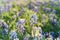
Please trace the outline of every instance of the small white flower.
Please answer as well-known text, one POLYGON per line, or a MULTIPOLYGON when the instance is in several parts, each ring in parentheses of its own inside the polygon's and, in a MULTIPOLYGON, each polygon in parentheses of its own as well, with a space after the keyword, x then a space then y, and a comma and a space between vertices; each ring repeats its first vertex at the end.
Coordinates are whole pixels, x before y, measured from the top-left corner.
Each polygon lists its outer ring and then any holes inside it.
POLYGON ((13 40, 20 40, 17 38, 15 39, 13 40))
POLYGON ((13 15, 13 18, 16 18, 16 15, 13 15))

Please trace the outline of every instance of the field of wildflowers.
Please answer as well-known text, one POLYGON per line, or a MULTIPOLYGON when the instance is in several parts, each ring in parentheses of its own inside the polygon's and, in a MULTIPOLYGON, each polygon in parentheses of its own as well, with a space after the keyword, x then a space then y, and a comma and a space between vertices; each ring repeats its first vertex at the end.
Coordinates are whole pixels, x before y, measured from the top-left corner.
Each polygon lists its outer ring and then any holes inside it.
POLYGON ((0 39, 2 40, 44 40, 39 38, 41 38, 40 35, 44 34, 46 31, 46 35, 48 31, 49 34, 49 32, 53 32, 51 33, 52 35, 54 31, 55 35, 59 36, 58 35, 60 34, 60 2, 58 1, 47 1, 49 0, 45 1, 43 0, 43 3, 42 0, 41 1, 39 0, 20 0, 22 1, 18 0, 12 0, 14 1, 10 0, 2 0, 4 1, 0 0, 0 39), (38 36, 39 36, 38 39, 35 37, 38 36))

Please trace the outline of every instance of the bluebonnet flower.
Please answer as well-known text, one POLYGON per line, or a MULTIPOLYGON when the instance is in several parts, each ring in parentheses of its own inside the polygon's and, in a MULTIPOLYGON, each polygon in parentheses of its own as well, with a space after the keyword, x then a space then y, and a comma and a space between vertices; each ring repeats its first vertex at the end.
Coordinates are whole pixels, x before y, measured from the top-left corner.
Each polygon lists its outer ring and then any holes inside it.
POLYGON ((9 0, 4 0, 1 2, 5 3, 9 0))
POLYGON ((11 0, 3 0, 2 2, 4 3, 11 2, 13 1, 11 0))
POLYGON ((18 38, 17 37, 17 32, 16 34, 15 30, 12 30, 10 33, 10 40, 18 38))
POLYGON ((7 7, 6 5, 8 12, 12 6, 12 3, 9 3, 8 5, 7 3, 7 7))
POLYGON ((40 40, 44 39, 43 38, 43 36, 40 32, 39 38, 40 36, 40 40))
POLYGON ((56 3, 52 2, 51 1, 50 6, 55 6, 55 4, 56 3))
POLYGON ((5 20, 0 20, 0 25, 3 29, 6 28, 7 29, 8 28, 8 24, 5 22, 3 21, 5 20))
POLYGON ((43 21, 45 18, 46 20, 46 15, 44 13, 42 16, 43 21))
POLYGON ((19 38, 15 38, 17 39, 13 39, 15 40, 19 40, 19 38))
POLYGON ((30 18, 30 23, 33 24, 37 23, 37 18, 35 14, 32 14, 30 18))
POLYGON ((42 6, 46 6, 47 4, 47 2, 43 2, 42 5, 42 6))
POLYGON ((2 34, 5 34, 3 35, 8 34, 8 24, 7 26, 6 22, 3 21, 5 20, 0 20, 0 25, 2 29, 2 34))
POLYGON ((20 24, 24 24, 25 23, 25 19, 21 19, 17 22, 20 24))
POLYGON ((25 28, 21 28, 23 29, 20 28, 20 31, 22 35, 25 31, 25 28))
POLYGON ((49 14, 49 17, 54 17, 54 14, 49 14))
POLYGON ((53 25, 57 25, 57 23, 58 23, 56 18, 55 18, 54 14, 49 14, 49 18, 51 22, 53 25))
POLYGON ((57 19, 53 19, 52 24, 57 25, 57 19))
POLYGON ((42 34, 42 28, 40 27, 38 27, 40 33, 42 34))
POLYGON ((52 11, 51 8, 43 8, 43 11, 47 13, 52 11))
POLYGON ((40 40, 42 40, 43 37, 42 32, 42 28, 40 27, 38 27, 39 31, 39 34, 40 40))
POLYGON ((60 30, 58 33, 59 37, 60 35, 60 30))
POLYGON ((53 13, 57 14, 57 11, 55 10, 53 10, 53 13))
POLYGON ((24 27, 20 27, 20 31, 19 29, 20 33, 22 33, 23 34, 25 30, 25 28, 24 27))
POLYGON ((24 7, 23 7, 15 14, 18 16, 20 16, 25 12, 24 7))
POLYGON ((9 11, 8 7, 6 7, 4 8, 5 12, 8 12, 9 11))
POLYGON ((54 36, 54 32, 50 32, 50 34, 53 38, 54 36))
POLYGON ((51 2, 57 2, 57 0, 51 0, 51 2))
POLYGON ((21 13, 25 11, 23 6, 20 11, 21 13))
POLYGON ((12 3, 8 3, 10 4, 6 4, 4 8, 5 12, 9 12, 10 8, 12 7, 12 3))
POLYGON ((34 40, 38 40, 38 37, 36 36, 34 36, 34 40))
POLYGON ((8 29, 3 29, 2 32, 2 34, 6 35, 7 33, 8 35, 8 29))
POLYGON ((2 28, 5 29, 6 28, 7 30, 8 26, 5 22, 2 22, 2 28))
POLYGON ((2 3, 0 6, 0 13, 3 13, 4 9, 4 5, 2 3))
POLYGON ((45 37, 46 39, 49 35, 48 32, 45 32, 45 37))
POLYGON ((33 10, 33 11, 38 12, 39 11, 39 7, 35 6, 33 10))
POLYGON ((59 7, 60 6, 60 2, 58 2, 57 6, 59 7))
POLYGON ((35 6, 39 6, 43 3, 42 2, 38 2, 35 4, 34 2, 35 6))
POLYGON ((29 40, 28 36, 25 36, 23 40, 29 40))
POLYGON ((54 14, 49 14, 49 19, 52 23, 54 16, 54 14))
POLYGON ((17 23, 17 25, 16 23, 17 28, 21 34, 23 34, 25 29, 23 26, 24 22, 25 24, 25 19, 20 19, 17 23))
POLYGON ((37 2, 41 2, 41 0, 34 0, 37 2))
POLYGON ((34 7, 32 4, 34 3, 30 2, 27 6, 28 9, 33 9, 34 7))

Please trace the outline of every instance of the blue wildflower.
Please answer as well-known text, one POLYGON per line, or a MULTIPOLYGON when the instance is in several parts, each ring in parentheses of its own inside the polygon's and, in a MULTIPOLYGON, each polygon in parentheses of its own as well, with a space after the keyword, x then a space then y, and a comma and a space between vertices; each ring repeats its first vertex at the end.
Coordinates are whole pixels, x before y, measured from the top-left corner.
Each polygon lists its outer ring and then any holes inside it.
POLYGON ((49 14, 49 17, 54 17, 54 14, 49 14))
POLYGON ((39 11, 39 7, 35 6, 33 10, 33 11, 38 12, 39 11))
POLYGON ((6 35, 7 33, 8 35, 8 29, 3 29, 2 32, 2 34, 6 35))
POLYGON ((15 39, 17 38, 17 34, 13 29, 10 33, 10 40, 15 39))
POLYGON ((46 6, 47 4, 47 2, 43 2, 42 5, 42 6, 46 6))
POLYGON ((35 24, 37 22, 37 18, 35 14, 32 14, 30 18, 30 22, 31 24, 35 24))
POLYGON ((58 2, 57 6, 59 7, 60 6, 60 2, 58 2))
POLYGON ((24 24, 25 23, 25 19, 21 19, 16 23, 20 24, 24 24))
POLYGON ((55 6, 55 4, 56 3, 52 2, 51 1, 50 6, 55 6))
POLYGON ((48 32, 45 32, 45 37, 46 39, 49 35, 48 32))
POLYGON ((57 11, 55 10, 53 10, 53 13, 57 14, 57 11))
POLYGON ((16 25, 18 30, 21 34, 23 34, 25 29, 23 26, 23 24, 26 22, 24 21, 26 20, 22 19, 18 21, 16 25))
POLYGON ((32 4, 34 3, 30 2, 27 6, 28 9, 33 9, 34 7, 32 4))
POLYGON ((57 25, 57 19, 53 19, 52 23, 53 25, 57 25))
POLYGON ((13 1, 11 0, 3 0, 2 2, 4 3, 11 2, 13 1))
POLYGON ((38 37, 36 36, 34 36, 34 40, 38 40, 38 37))
POLYGON ((19 40, 19 38, 15 38, 17 39, 13 39, 15 40, 19 40))
POLYGON ((60 30, 58 33, 59 37, 60 35, 60 30))
POLYGON ((23 40, 28 40, 28 36, 25 36, 23 40))
POLYGON ((40 33, 42 34, 42 28, 40 27, 38 27, 40 33))
POLYGON ((50 32, 50 34, 53 38, 54 36, 54 32, 50 32))
POLYGON ((0 13, 3 13, 4 11, 4 5, 2 3, 0 6, 0 13))
POLYGON ((54 14, 49 14, 49 19, 52 23, 54 16, 54 14))
POLYGON ((25 7, 22 7, 20 13, 21 11, 21 13, 25 11, 24 8, 25 7))
POLYGON ((51 8, 43 8, 43 11, 47 13, 52 11, 51 8))
POLYGON ((4 22, 2 22, 2 26, 3 30, 4 28, 8 28, 8 25, 4 22))

